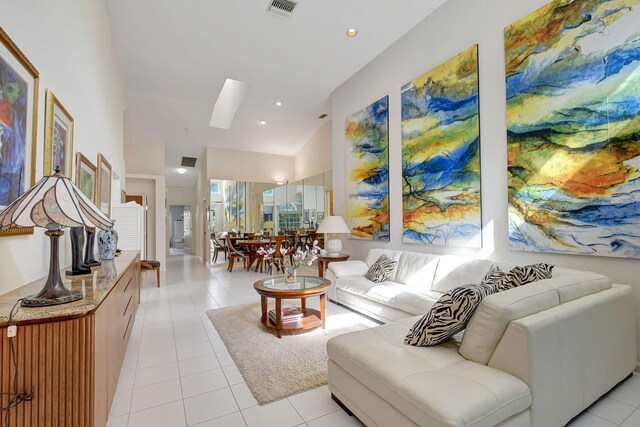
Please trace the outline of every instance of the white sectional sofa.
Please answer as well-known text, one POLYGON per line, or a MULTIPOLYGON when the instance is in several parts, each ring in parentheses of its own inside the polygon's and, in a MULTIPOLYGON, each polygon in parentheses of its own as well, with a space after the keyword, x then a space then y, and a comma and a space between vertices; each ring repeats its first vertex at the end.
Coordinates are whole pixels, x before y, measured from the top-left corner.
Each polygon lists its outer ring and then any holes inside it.
MULTIPOLYGON (((636 366, 635 315, 630 286, 611 285, 607 277, 591 272, 554 268, 552 279, 539 281, 486 297, 462 334, 442 345, 431 347, 414 347, 403 344, 403 340, 409 329, 431 306, 443 292, 460 285, 480 282, 493 263, 485 260, 376 249, 369 252, 366 262, 352 261, 330 264, 327 276, 332 282, 330 298, 380 320, 392 323, 335 337, 328 342, 329 368, 329 387, 335 399, 369 426, 523 426, 552 427, 564 425, 633 372, 636 366), (388 282, 376 284, 364 279, 364 272, 382 253, 399 262, 388 282)), ((499 264, 503 270, 510 270, 511 264, 499 264)))

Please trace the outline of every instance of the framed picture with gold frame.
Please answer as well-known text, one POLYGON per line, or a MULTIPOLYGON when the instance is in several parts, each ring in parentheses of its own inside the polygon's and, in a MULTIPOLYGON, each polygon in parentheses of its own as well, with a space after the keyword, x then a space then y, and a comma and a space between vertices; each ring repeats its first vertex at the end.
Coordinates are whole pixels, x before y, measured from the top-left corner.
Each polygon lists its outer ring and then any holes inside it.
POLYGON ((73 118, 53 93, 51 90, 46 90, 46 97, 45 122, 44 147, 44 175, 52 175, 58 167, 61 174, 68 177, 72 177, 73 163, 73 144, 74 122, 73 118))
POLYGON ((76 155, 76 169, 75 184, 80 188, 81 192, 95 204, 96 204, 97 170, 96 166, 81 153, 79 151, 76 155))
MULTIPOLYGON (((4 209, 35 184, 36 168, 35 170, 36 158, 39 72, 0 26, 0 185, 0 212, 4 209)), ((0 232, 0 236, 33 234, 33 226, 23 228, 11 228, 0 232)))
POLYGON ((98 155, 97 170, 97 185, 96 204, 105 215, 110 216, 111 204, 111 194, 112 172, 112 168, 110 164, 100 152, 98 155))

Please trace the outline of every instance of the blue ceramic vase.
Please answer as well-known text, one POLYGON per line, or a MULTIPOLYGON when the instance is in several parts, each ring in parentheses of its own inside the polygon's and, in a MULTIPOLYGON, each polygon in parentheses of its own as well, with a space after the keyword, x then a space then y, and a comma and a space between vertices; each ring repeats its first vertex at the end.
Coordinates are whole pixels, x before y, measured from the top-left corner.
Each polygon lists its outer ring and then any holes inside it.
POLYGON ((98 234, 98 247, 101 260, 110 260, 114 259, 116 252, 117 247, 118 233, 111 227, 106 230, 101 230, 98 234))

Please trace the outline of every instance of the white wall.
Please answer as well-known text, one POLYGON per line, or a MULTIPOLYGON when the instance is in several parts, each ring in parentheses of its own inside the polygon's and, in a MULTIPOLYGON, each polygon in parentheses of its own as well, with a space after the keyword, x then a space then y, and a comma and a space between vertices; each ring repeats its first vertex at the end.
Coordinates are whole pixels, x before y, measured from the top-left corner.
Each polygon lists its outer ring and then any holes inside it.
POLYGON ((129 194, 145 194, 148 198, 147 257, 161 262, 161 270, 165 270, 166 266, 165 261, 168 254, 168 244, 169 232, 168 228, 167 211, 165 207, 166 191, 165 164, 165 141, 153 138, 141 138, 132 143, 125 143, 124 148, 124 157, 126 165, 126 178, 125 191, 129 194))
POLYGON ((165 175, 165 142, 152 138, 142 138, 133 143, 126 143, 124 146, 124 156, 126 164, 126 172, 131 174, 156 175, 165 175))
MULTIPOLYGON (((198 160, 200 167, 199 174, 197 180, 194 204, 191 210, 193 217, 194 242, 192 246, 196 250, 193 254, 201 257, 203 261, 208 262, 210 259, 210 250, 209 239, 206 240, 206 244, 203 243, 203 233, 209 234, 203 223, 203 217, 206 213, 204 210, 206 204, 208 212, 210 204, 210 175, 211 171, 207 166, 211 164, 212 158, 208 148, 198 160)), ((232 161, 226 157, 221 159, 214 155, 212 159, 216 159, 219 164, 225 164, 225 167, 232 167, 238 158, 232 161)), ((222 150, 225 151, 233 152, 237 150, 222 150)))
POLYGON ((299 180, 328 171, 332 169, 332 154, 333 150, 332 139, 332 123, 328 122, 319 128, 294 157, 294 179, 299 180))
MULTIPOLYGON (((72 0, 45 1, 27 0, 0 0, 0 25, 40 72, 40 89, 38 106, 36 179, 42 177, 45 93, 46 88, 51 89, 75 119, 74 151, 80 151, 95 163, 99 152, 103 153, 119 176, 124 176, 123 145, 123 112, 125 104, 124 87, 114 46, 112 42, 105 1, 101 0, 85 0, 80 2, 72 0)), ((49 245, 41 229, 36 229, 33 236, 0 237, 0 293, 6 292, 45 275, 48 269, 49 245)), ((69 237, 62 237, 61 242, 61 266, 70 265, 71 258, 69 237)), ((117 180, 112 187, 112 201, 120 200, 120 186, 117 180)))
POLYGON ((166 192, 167 206, 176 205, 194 205, 195 201, 195 188, 171 187, 167 187, 166 192))
POLYGON ((381 246, 399 249, 440 253, 465 253, 487 258, 525 263, 540 261, 553 263, 560 266, 595 271, 609 276, 617 283, 631 284, 634 288, 638 311, 640 315, 640 260, 570 255, 558 255, 518 252, 510 250, 508 244, 507 199, 506 116, 503 32, 504 27, 544 5, 548 0, 515 1, 511 0, 450 0, 336 90, 332 96, 333 134, 333 170, 335 198, 334 207, 338 215, 345 215, 345 160, 344 123, 346 117, 385 95, 389 95, 390 127, 390 169, 391 241, 387 243, 343 240, 345 251, 362 260, 368 248, 381 246), (400 89, 402 85, 466 49, 479 43, 483 229, 484 248, 480 251, 430 246, 402 244, 401 120, 400 89))
POLYGON ((294 157, 227 149, 215 148, 209 147, 206 152, 208 176, 209 179, 217 179, 274 183, 280 181, 294 181, 294 157))

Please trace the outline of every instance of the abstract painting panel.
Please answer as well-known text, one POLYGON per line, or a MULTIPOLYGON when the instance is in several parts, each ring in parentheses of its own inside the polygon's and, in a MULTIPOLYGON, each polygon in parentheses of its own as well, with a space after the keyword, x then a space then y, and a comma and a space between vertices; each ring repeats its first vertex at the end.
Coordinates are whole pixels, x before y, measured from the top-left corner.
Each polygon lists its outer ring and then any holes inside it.
POLYGON ((481 247, 480 143, 479 122, 478 49, 475 45, 402 87, 402 145, 403 189, 403 242, 453 246, 481 247))
POLYGON ((385 96, 362 110, 348 117, 345 125, 347 180, 347 192, 346 221, 352 232, 351 237, 356 239, 375 240, 389 240, 390 235, 389 210, 389 165, 388 150, 389 146, 388 131, 388 97, 385 96))
POLYGON ((511 248, 518 250, 640 258, 640 26, 640 2, 636 0, 602 0, 578 1, 558 0, 547 5, 505 29, 509 208, 509 238, 511 248))

